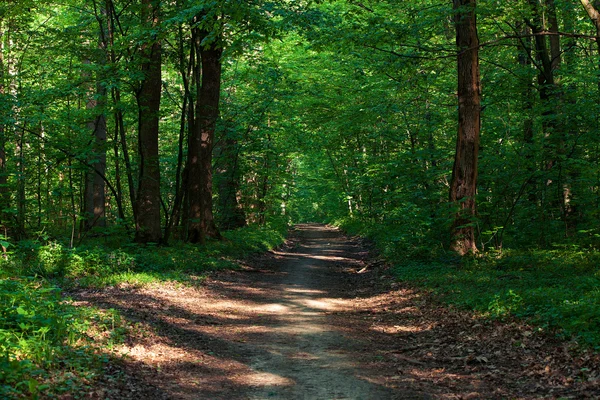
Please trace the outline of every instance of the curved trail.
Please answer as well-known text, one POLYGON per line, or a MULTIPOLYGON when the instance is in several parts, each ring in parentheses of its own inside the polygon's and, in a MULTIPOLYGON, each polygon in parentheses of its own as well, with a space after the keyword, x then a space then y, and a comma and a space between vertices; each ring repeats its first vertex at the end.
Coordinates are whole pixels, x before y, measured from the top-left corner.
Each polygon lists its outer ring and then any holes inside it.
POLYGON ((411 399, 508 399, 600 398, 600 359, 585 353, 570 355, 568 345, 518 322, 499 323, 479 318, 475 315, 442 306, 429 296, 402 284, 394 283, 377 268, 366 269, 368 253, 359 241, 345 237, 338 230, 320 225, 299 225, 285 248, 255 257, 238 271, 219 272, 194 287, 165 283, 143 288, 122 287, 75 293, 79 302, 105 308, 117 308, 133 325, 125 344, 115 349, 125 360, 115 357, 98 386, 84 397, 98 399, 193 399, 228 400, 297 399, 318 400, 341 399, 364 400, 411 399), (587 373, 587 382, 579 378, 587 373))

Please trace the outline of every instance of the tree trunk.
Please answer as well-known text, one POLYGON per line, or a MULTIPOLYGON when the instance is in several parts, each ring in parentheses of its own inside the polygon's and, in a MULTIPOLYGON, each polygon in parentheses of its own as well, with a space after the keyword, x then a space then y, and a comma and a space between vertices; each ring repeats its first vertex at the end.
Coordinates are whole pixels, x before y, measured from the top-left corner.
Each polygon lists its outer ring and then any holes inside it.
MULTIPOLYGON (((159 149, 158 143, 159 129, 159 115, 161 92, 161 48, 160 41, 154 37, 151 42, 145 43, 141 49, 143 80, 137 96, 139 121, 138 140, 140 162, 139 166, 139 180, 136 201, 136 230, 135 241, 141 243, 156 242, 161 242, 160 186, 159 149)), ((158 24, 159 6, 160 2, 156 0, 142 0, 143 11, 143 22, 149 27, 156 28, 158 24)))
POLYGON ((1 228, 0 235, 5 235, 8 228, 8 223, 9 215, 6 211, 10 205, 10 194, 7 186, 8 184, 8 177, 6 169, 6 138, 5 119, 9 111, 7 105, 7 103, 4 98, 5 94, 4 49, 4 33, 2 24, 2 20, 0 20, 0 230, 1 228))
POLYGON ((190 136, 188 154, 188 190, 189 212, 188 240, 193 243, 204 242, 207 237, 221 239, 221 235, 215 225, 212 208, 212 155, 215 127, 219 110, 221 75, 222 66, 221 61, 222 49, 218 48, 216 43, 201 46, 201 41, 208 36, 209 32, 202 31, 195 34, 195 45, 202 70, 201 84, 197 86, 197 95, 193 129, 190 136))
POLYGON ((239 155, 238 145, 236 140, 228 137, 224 142, 220 149, 220 167, 216 170, 220 177, 218 186, 219 194, 220 225, 223 229, 228 230, 239 228, 246 225, 245 214, 238 201, 238 193, 240 185, 240 180, 238 163, 239 155))
MULTIPOLYGON (((104 177, 106 169, 106 151, 107 125, 105 113, 105 108, 107 93, 106 87, 102 83, 104 77, 102 73, 97 73, 95 93, 91 95, 87 102, 87 108, 94 111, 94 118, 88 125, 92 135, 93 145, 91 155, 88 160, 89 164, 93 165, 93 169, 86 171, 86 181, 84 199, 84 231, 88 231, 95 226, 104 227, 106 223, 105 216, 105 206, 106 202, 104 177)), ((105 20, 108 20, 106 8, 102 8, 97 16, 99 24, 99 38, 98 42, 100 58, 97 62, 99 66, 105 65, 107 60, 107 33, 105 27, 105 20)))
POLYGON ((451 248, 461 255, 478 252, 475 240, 474 221, 476 210, 475 196, 476 194, 478 157, 480 134, 481 93, 478 52, 479 46, 476 18, 476 0, 454 0, 456 39, 458 51, 457 63, 458 81, 458 130, 456 150, 450 189, 450 200, 458 209, 453 226, 451 237, 451 248))
POLYGON ((555 72, 561 63, 560 38, 558 34, 558 25, 554 0, 545 0, 546 9, 542 8, 538 0, 529 0, 532 10, 534 21, 528 23, 534 35, 535 51, 537 60, 539 97, 542 105, 542 123, 544 150, 542 156, 543 164, 542 168, 546 173, 547 177, 542 188, 548 195, 540 197, 546 199, 546 204, 542 203, 542 209, 544 214, 552 218, 552 213, 559 212, 564 215, 566 193, 561 189, 562 185, 558 182, 561 178, 559 161, 565 148, 565 135, 566 131, 563 116, 560 109, 563 102, 563 94, 557 82, 555 72), (555 34, 549 36, 544 34, 547 31, 555 34))

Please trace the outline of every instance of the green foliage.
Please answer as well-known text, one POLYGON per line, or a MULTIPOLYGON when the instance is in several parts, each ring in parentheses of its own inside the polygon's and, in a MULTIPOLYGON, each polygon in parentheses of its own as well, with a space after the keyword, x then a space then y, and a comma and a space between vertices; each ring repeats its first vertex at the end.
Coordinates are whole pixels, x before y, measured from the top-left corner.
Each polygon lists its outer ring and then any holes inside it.
POLYGON ((506 251, 501 254, 492 252, 473 259, 428 261, 407 259, 394 262, 394 274, 397 279, 408 281, 429 288, 443 300, 452 304, 477 311, 491 318, 524 318, 542 329, 558 333, 566 338, 574 338, 582 345, 600 350, 600 294, 598 290, 600 278, 597 265, 600 260, 600 252, 595 250, 583 251, 564 249, 566 250, 506 251))
POLYGON ((94 287, 123 284, 141 286, 161 281, 177 281, 187 284, 197 284, 211 271, 227 268, 238 268, 235 260, 253 253, 270 249, 283 242, 287 224, 274 222, 271 226, 252 226, 225 233, 226 240, 222 242, 210 242, 204 247, 180 243, 170 247, 128 245, 121 248, 110 248, 105 245, 88 244, 84 247, 71 249, 55 241, 45 243, 29 240, 18 243, 15 251, 0 260, 0 276, 5 278, 0 283, 0 391, 0 397, 51 395, 77 392, 90 383, 99 372, 104 358, 98 354, 105 353, 123 338, 127 327, 115 310, 102 311, 83 307, 76 307, 64 299, 59 289, 48 285, 41 277, 50 278, 63 286, 94 287), (37 278, 11 278, 36 274, 37 278), (102 347, 100 352, 93 350, 102 347))
POLYGON ((164 280, 190 281, 190 275, 202 276, 211 271, 236 268, 235 260, 256 252, 269 250, 283 242, 287 226, 282 222, 275 221, 269 226, 251 226, 223 233, 227 240, 210 242, 204 247, 180 242, 169 246, 146 245, 142 246, 132 244, 121 247, 112 247, 107 244, 91 243, 72 249, 54 240, 44 244, 39 241, 26 240, 18 243, 15 251, 0 260, 0 270, 3 276, 38 276, 50 279, 55 279, 67 285, 92 286, 112 285, 124 282, 140 284, 164 280))
POLYGON ((506 249, 498 251, 492 249, 471 258, 461 258, 445 250, 436 234, 443 234, 435 227, 444 225, 444 216, 440 215, 438 220, 429 220, 431 225, 426 224, 428 218, 407 207, 400 220, 403 224, 396 224, 393 219, 384 224, 373 223, 356 219, 340 219, 336 223, 349 233, 365 236, 373 241, 381 256, 391 263, 394 278, 431 290, 436 296, 445 302, 467 309, 477 311, 486 317, 495 319, 522 318, 542 329, 554 332, 567 339, 573 338, 583 346, 600 350, 600 269, 600 251, 592 247, 581 248, 575 245, 557 245, 552 249, 506 249))
POLYGON ((0 282, 0 396, 4 398, 15 398, 25 396, 36 398, 41 394, 48 396, 64 393, 74 393, 87 386, 99 371, 103 360, 90 346, 106 346, 119 340, 118 334, 124 330, 116 312, 102 312, 88 308, 76 307, 62 298, 60 290, 33 279, 5 279, 0 282), (104 335, 109 330, 112 335, 104 335), (91 337, 92 332, 96 333, 95 337, 91 337))
POLYGON ((431 210, 421 210, 413 204, 407 204, 403 208, 392 211, 384 223, 375 221, 366 221, 355 218, 346 218, 335 220, 334 224, 353 234, 360 235, 374 241, 381 255, 391 260, 403 259, 416 260, 428 260, 440 257, 445 254, 443 243, 444 243, 445 228, 449 221, 448 215, 444 214, 442 209, 435 212, 431 210))
POLYGON ((48 278, 56 278, 61 277, 74 279, 84 276, 103 276, 130 270, 137 264, 134 256, 121 249, 111 249, 100 246, 76 248, 70 249, 65 245, 59 242, 53 241, 43 244, 39 241, 25 240, 18 243, 17 249, 8 259, 4 260, 4 269, 20 275, 36 275, 48 278))
MULTIPOLYGON (((398 276, 431 287, 451 302, 479 310, 496 319, 515 315, 580 338, 584 343, 598 342, 597 249, 600 245, 600 99, 597 52, 587 36, 594 27, 576 2, 554 2, 559 31, 576 34, 561 37, 561 63, 554 69, 556 86, 548 91, 538 83, 539 61, 527 22, 537 18, 531 1, 478 2, 483 107, 476 218, 472 220, 482 257, 463 261, 445 252, 454 212, 447 199, 456 137, 456 51, 451 2, 345 1, 164 1, 160 25, 146 30, 140 23, 140 2, 115 1, 113 14, 103 13, 101 3, 74 0, 59 3, 24 0, 0 3, 0 38, 2 42, 1 152, 8 155, 0 175, 7 178, 0 201, 0 243, 6 250, 0 259, 1 277, 38 276, 68 285, 95 286, 126 284, 142 285, 167 279, 195 283, 214 270, 236 267, 234 260, 281 243, 289 222, 334 222, 348 231, 374 239, 382 255, 398 264, 398 276), (216 41, 224 48, 222 94, 214 156, 215 191, 225 186, 250 227, 224 233, 225 241, 196 246, 175 242, 169 247, 127 245, 134 209, 126 194, 136 192, 139 163, 135 153, 138 116, 136 97, 142 77, 138 47, 160 37, 163 47, 160 154, 163 219, 174 210, 177 188, 183 184, 177 162, 187 156, 185 142, 189 102, 199 77, 188 76, 192 20, 209 32, 202 46, 216 41), (106 226, 86 235, 80 231, 86 175, 95 160, 89 124, 99 113, 107 117, 107 180, 114 190, 107 190, 106 226), (112 41, 98 47, 100 33, 112 41), (105 36, 109 24, 115 31, 105 36)), ((60 309, 42 311, 45 300, 39 297, 35 306, 10 309, 16 325, 35 354, 38 341, 64 329, 57 320, 42 326, 36 318, 60 309)), ((225 221, 229 211, 215 192, 216 220, 225 221)), ((14 281, 16 293, 30 293, 34 281, 14 281)), ((32 380, 19 382, 32 395, 41 389, 32 380)), ((42 291, 49 304, 61 304, 53 291, 42 291)), ((63 340, 58 332, 53 347, 63 340)), ((185 222, 185 209, 177 221, 185 222)))

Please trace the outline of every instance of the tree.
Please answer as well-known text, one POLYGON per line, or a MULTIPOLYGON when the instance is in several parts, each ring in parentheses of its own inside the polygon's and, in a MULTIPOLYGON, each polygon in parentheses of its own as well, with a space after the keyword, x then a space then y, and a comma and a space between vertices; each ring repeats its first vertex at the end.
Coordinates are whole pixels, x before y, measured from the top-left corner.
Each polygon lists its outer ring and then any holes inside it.
POLYGON ((8 179, 6 165, 6 131, 5 127, 8 111, 8 103, 5 98, 5 87, 6 89, 5 78, 4 51, 4 27, 2 15, 0 15, 0 228, 5 231, 0 233, 1 236, 7 229, 8 217, 5 210, 9 207, 9 196, 8 179))
POLYGON ((160 0, 142 0, 142 22, 147 29, 145 41, 140 50, 141 68, 143 75, 140 87, 137 93, 138 111, 138 145, 140 161, 139 170, 139 180, 135 206, 136 228, 135 241, 141 243, 160 242, 162 237, 161 226, 159 144, 159 114, 162 85, 161 74, 161 44, 156 32, 159 22, 160 0))
POLYGON ((450 187, 450 200, 458 208, 452 229, 451 248, 461 255, 477 252, 474 222, 476 214, 476 203, 475 199, 477 187, 478 159, 480 136, 481 93, 479 63, 479 42, 476 17, 476 0, 454 0, 456 39, 458 51, 457 63, 458 83, 458 131, 456 149, 450 187))
POLYGON ((188 152, 187 173, 189 212, 189 219, 187 232, 188 240, 193 243, 204 243, 206 237, 221 238, 220 234, 215 224, 213 215, 212 186, 212 156, 215 128, 219 112, 222 66, 221 62, 222 50, 219 38, 220 34, 197 25, 213 26, 210 22, 205 21, 206 15, 201 13, 197 18, 196 26, 192 28, 192 44, 195 55, 195 62, 196 92, 194 113, 190 131, 188 152))
POLYGON ((96 10, 96 18, 99 24, 98 53, 95 62, 98 67, 94 90, 90 91, 87 103, 87 108, 92 111, 92 120, 87 124, 92 134, 92 150, 88 162, 94 167, 86 172, 86 176, 84 200, 84 231, 90 230, 95 226, 106 226, 105 213, 106 198, 105 193, 106 149, 107 125, 105 112, 107 91, 104 81, 103 70, 108 58, 107 50, 108 44, 108 37, 106 27, 107 10, 102 6, 96 10))

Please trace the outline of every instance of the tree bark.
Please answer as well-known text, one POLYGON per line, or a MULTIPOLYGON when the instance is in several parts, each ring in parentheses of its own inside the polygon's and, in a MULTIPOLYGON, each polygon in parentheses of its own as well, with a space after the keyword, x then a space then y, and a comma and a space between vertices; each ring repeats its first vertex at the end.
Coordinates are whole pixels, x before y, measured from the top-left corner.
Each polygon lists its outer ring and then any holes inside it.
POLYGON ((190 135, 188 153, 188 190, 189 212, 188 240, 193 243, 203 243, 207 237, 222 239, 214 221, 212 196, 213 192, 212 183, 212 156, 215 127, 219 111, 221 76, 222 69, 221 60, 222 50, 217 43, 202 45, 202 40, 208 36, 209 32, 199 31, 194 36, 198 57, 201 64, 202 73, 200 85, 196 84, 197 92, 193 129, 190 135))
MULTIPOLYGON (((159 243, 162 237, 161 228, 160 199, 160 178, 158 138, 159 134, 159 116, 161 92, 161 43, 156 37, 142 46, 141 50, 143 79, 137 96, 139 121, 138 140, 140 162, 139 180, 136 201, 136 230, 135 241, 141 243, 155 242, 159 243)), ((156 28, 158 24, 160 0, 142 0, 143 23, 148 27, 156 28)))
MULTIPOLYGON (((86 172, 86 180, 84 200, 84 231, 88 231, 95 226, 102 227, 106 226, 105 211, 106 198, 105 193, 105 183, 103 178, 106 171, 106 151, 107 125, 104 107, 106 103, 107 92, 106 87, 102 84, 103 77, 101 73, 97 73, 95 92, 88 100, 87 104, 87 108, 94 111, 94 116, 92 121, 88 125, 92 135, 93 145, 90 159, 87 161, 94 167, 86 172)), ((100 52, 99 52, 101 59, 97 60, 99 66, 105 65, 107 58, 107 44, 106 39, 107 37, 104 26, 104 19, 107 13, 105 9, 102 9, 97 17, 100 25, 100 31, 98 44, 100 52)))
POLYGON ((1 228, 0 235, 4 235, 8 228, 8 222, 9 216, 6 212, 10 204, 10 194, 7 186, 8 184, 8 178, 6 168, 6 138, 5 119, 8 113, 7 103, 4 98, 5 94, 5 90, 4 47, 4 40, 3 21, 0 19, 0 230, 1 228))
POLYGON ((462 255, 478 252, 475 240, 474 219, 476 215, 476 204, 475 200, 478 171, 478 158, 480 134, 481 91, 478 53, 479 45, 476 17, 476 0, 454 0, 456 39, 458 51, 457 63, 458 81, 458 130, 456 150, 450 189, 450 200, 457 208, 451 236, 451 249, 462 255))

